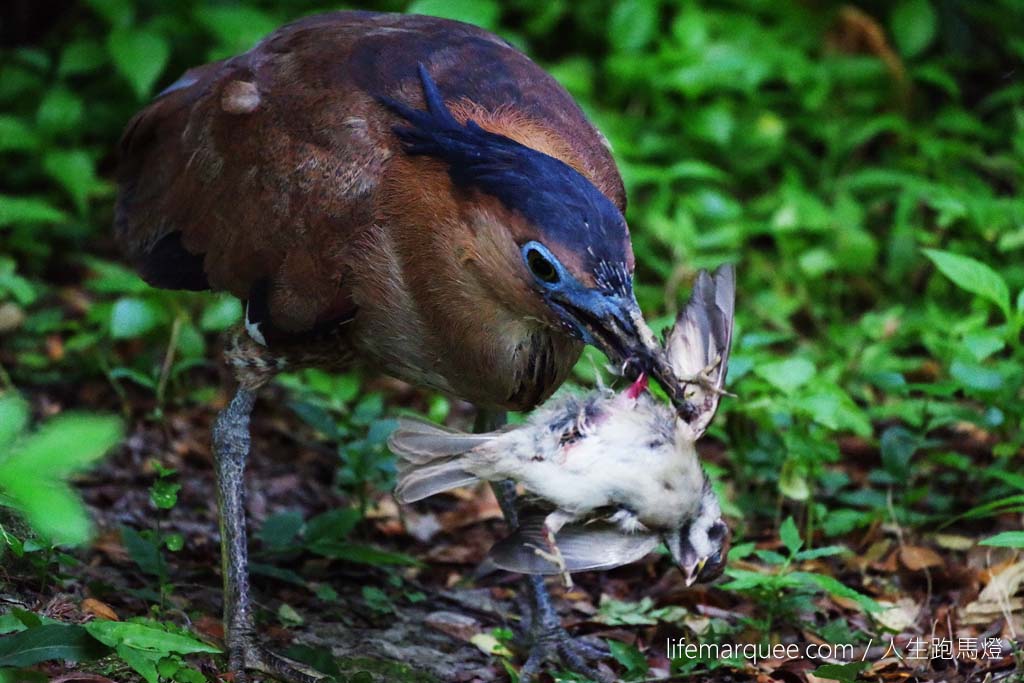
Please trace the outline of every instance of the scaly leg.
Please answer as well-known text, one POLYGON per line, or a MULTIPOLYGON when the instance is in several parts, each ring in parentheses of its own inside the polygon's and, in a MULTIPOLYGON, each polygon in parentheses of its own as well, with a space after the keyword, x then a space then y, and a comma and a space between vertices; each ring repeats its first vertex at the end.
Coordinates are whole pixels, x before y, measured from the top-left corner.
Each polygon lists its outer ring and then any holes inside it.
MULTIPOLYGON (((532 604, 520 601, 522 616, 522 630, 526 637, 529 653, 527 660, 520 671, 520 682, 527 683, 535 679, 545 661, 560 662, 571 669, 593 680, 604 682, 612 680, 592 667, 588 662, 608 657, 607 651, 571 637, 563 627, 547 588, 543 576, 527 576, 532 604)), ((515 506, 516 495, 515 484, 509 480, 491 483, 507 524, 514 530, 518 526, 518 513, 515 506)), ((479 409, 474 427, 475 432, 493 431, 505 424, 505 413, 495 413, 479 409)))
POLYGON ((236 673, 235 683, 244 682, 246 669, 257 670, 287 683, 317 683, 327 676, 298 663, 268 651, 257 644, 254 617, 250 600, 244 501, 244 468, 250 448, 249 422, 256 396, 254 389, 240 387, 229 405, 219 414, 212 431, 220 518, 225 637, 228 654, 229 670, 236 673))

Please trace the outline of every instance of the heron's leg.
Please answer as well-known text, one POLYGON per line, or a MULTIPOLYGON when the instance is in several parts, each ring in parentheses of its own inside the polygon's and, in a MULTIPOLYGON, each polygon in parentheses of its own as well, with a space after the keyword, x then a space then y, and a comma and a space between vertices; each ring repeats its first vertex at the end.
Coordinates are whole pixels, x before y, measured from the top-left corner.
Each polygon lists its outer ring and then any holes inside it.
MULTIPOLYGON (((529 653, 527 660, 520 672, 520 682, 527 683, 536 677, 545 661, 559 661, 575 671, 593 680, 602 681, 610 680, 587 663, 610 655, 607 651, 571 637, 563 627, 543 577, 531 575, 524 578, 529 585, 530 599, 529 612, 522 615, 529 653)), ((514 482, 505 480, 492 483, 492 487, 507 523, 512 530, 518 527, 519 521, 515 503, 517 496, 514 482)), ((505 412, 494 412, 479 409, 473 429, 477 433, 497 430, 507 422, 505 412)))
POLYGON ((244 670, 257 670, 288 683, 316 683, 326 676, 286 658, 271 653, 258 645, 249 587, 246 523, 244 503, 244 470, 250 447, 249 422, 256 396, 255 389, 240 387, 229 405, 218 415, 212 431, 220 523, 225 633, 229 670, 236 673, 235 682, 244 681, 244 670))

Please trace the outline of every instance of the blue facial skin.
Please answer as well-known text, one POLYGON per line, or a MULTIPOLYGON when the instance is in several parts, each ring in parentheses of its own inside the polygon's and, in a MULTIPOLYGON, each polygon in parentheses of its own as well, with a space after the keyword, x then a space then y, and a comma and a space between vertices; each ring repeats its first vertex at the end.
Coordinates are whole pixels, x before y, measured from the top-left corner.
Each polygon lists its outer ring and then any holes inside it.
POLYGON ((556 312, 569 331, 580 340, 604 351, 615 362, 641 361, 644 365, 653 350, 643 347, 635 321, 641 317, 638 305, 630 288, 619 286, 612 289, 586 287, 576 279, 544 245, 534 240, 520 246, 524 261, 547 305, 556 312))

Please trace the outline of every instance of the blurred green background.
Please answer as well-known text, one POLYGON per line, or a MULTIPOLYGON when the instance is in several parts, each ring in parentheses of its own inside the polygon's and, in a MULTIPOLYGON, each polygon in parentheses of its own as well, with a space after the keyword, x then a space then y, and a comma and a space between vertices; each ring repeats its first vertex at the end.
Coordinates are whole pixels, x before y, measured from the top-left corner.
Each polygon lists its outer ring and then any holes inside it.
MULTIPOLYGON (((712 431, 726 454, 709 465, 740 531, 772 525, 791 513, 805 532, 836 538, 883 520, 930 529, 973 509, 972 533, 983 539, 1024 506, 1022 465, 1024 280, 1024 4, 1018 0, 899 0, 892 2, 737 0, 416 0, 410 3, 383 1, 358 4, 358 8, 440 14, 493 29, 525 50, 568 88, 610 140, 627 186, 641 307, 662 327, 672 319, 697 269, 733 261, 738 267, 738 324, 727 399, 712 431)), ((111 0, 46 3, 6 0, 0 26, 0 369, 8 414, 22 417, 0 440, 13 444, 28 420, 14 395, 57 396, 65 406, 131 415, 144 394, 149 419, 213 398, 216 336, 237 320, 239 306, 229 298, 153 291, 120 265, 111 234, 114 154, 121 129, 135 111, 189 66, 244 51, 285 20, 341 6, 303 0, 230 2, 111 0)), ((305 373, 284 379, 299 417, 339 443, 339 483, 372 497, 363 480, 386 491, 391 471, 381 445, 395 407, 384 394, 361 391, 362 377, 305 373)), ((52 440, 53 479, 94 456, 61 461, 82 438, 82 423, 52 440)), ((25 470, 16 463, 0 473, 13 505, 25 470)), ((441 397, 415 404, 439 419, 453 408, 441 397)), ((598 356, 590 352, 577 371, 578 382, 591 383, 598 356)), ((108 427, 89 431, 105 449, 118 435, 108 427)), ((1024 545, 1019 535, 1001 543, 1024 545)))
MULTIPOLYGON (((918 535, 950 525, 971 543, 1024 548, 1019 516, 1024 509, 1024 351, 1020 342, 1024 318, 1024 4, 1019 0, 911 0, 850 2, 753 0, 416 0, 410 3, 381 0, 358 8, 441 14, 496 30, 538 60, 577 98, 610 140, 627 185, 641 305, 657 329, 669 325, 697 269, 734 261, 739 275, 736 331, 727 398, 705 444, 707 461, 737 536, 727 583, 716 588, 749 614, 715 629, 769 638, 780 623, 794 623, 834 642, 854 642, 863 635, 810 599, 825 590, 870 611, 879 605, 849 588, 900 597, 906 587, 890 569, 866 579, 863 568, 795 571, 797 564, 845 554, 886 525, 918 535)), ((205 425, 225 396, 218 373, 219 335, 240 319, 239 303, 221 296, 153 291, 121 264, 112 234, 115 152, 123 125, 149 98, 193 65, 246 50, 274 28, 303 14, 341 7, 310 1, 5 0, 0 18, 0 503, 23 514, 39 537, 0 516, 0 553, 5 563, 4 590, 65 580, 80 573, 78 559, 51 552, 52 544, 79 544, 90 537, 88 518, 67 480, 130 435, 122 459, 171 422, 205 425)), ((337 452, 335 484, 354 506, 307 522, 295 511, 269 518, 256 539, 266 551, 298 550, 375 565, 401 564, 409 558, 347 543, 359 514, 392 485, 393 465, 383 446, 396 411, 414 409, 437 419, 467 419, 468 409, 447 399, 383 386, 368 377, 304 372, 278 380, 286 417, 305 424, 337 452)), ((182 551, 183 535, 160 524, 178 500, 174 469, 150 467, 152 509, 138 513, 148 530, 121 529, 122 544, 153 586, 136 592, 161 615, 174 575, 163 554, 182 551)), ((170 664, 178 681, 204 680, 181 663, 181 652, 209 652, 165 623, 130 627, 161 631, 167 649, 122 654, 140 674, 170 664)), ((77 657, 97 656, 135 636, 98 621, 90 637, 67 625, 65 637, 92 644, 77 657)), ((635 647, 616 644, 630 676, 644 677, 647 664, 635 647)), ((30 640, 41 621, 29 612, 0 627, 30 640)), ((574 378, 589 385, 602 358, 589 351, 574 378)), ((374 585, 363 588, 368 605, 390 608, 389 596, 374 585)), ((639 605, 610 604, 630 616, 650 612, 650 600, 639 605)))

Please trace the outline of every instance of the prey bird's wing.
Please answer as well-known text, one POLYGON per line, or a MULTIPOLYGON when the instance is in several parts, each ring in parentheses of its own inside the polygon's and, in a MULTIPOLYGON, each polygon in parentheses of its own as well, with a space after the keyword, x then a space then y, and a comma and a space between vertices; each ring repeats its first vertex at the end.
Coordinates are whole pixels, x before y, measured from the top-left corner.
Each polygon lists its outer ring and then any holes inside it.
POLYGON ((735 269, 729 264, 718 267, 713 276, 704 271, 700 271, 688 304, 680 313, 666 341, 666 354, 677 375, 687 384, 685 396, 697 409, 696 416, 688 423, 695 439, 704 433, 716 412, 725 381, 733 329, 735 294, 735 269))
MULTIPOLYGON (((648 532, 624 533, 615 525, 601 520, 587 524, 577 523, 563 526, 554 537, 569 572, 607 570, 635 562, 651 552, 658 546, 660 539, 656 534, 648 532)), ((499 568, 519 573, 537 575, 553 575, 561 573, 559 568, 553 563, 537 554, 535 548, 547 549, 543 530, 544 516, 531 516, 522 519, 520 527, 510 536, 497 543, 490 551, 490 558, 499 568)))

